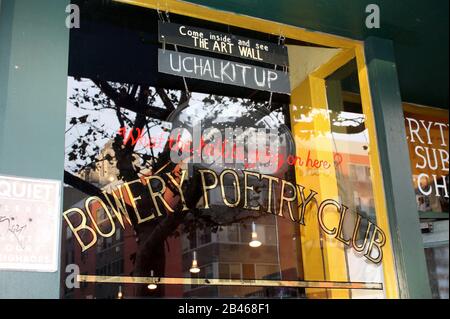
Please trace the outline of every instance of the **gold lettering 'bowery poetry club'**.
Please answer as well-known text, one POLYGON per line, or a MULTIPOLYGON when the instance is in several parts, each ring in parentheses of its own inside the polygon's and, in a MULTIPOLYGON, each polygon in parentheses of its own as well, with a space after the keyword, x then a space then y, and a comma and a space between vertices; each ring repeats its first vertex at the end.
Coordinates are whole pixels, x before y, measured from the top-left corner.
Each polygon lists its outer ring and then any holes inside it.
MULTIPOLYGON (((210 192, 220 189, 223 204, 230 208, 239 208, 264 214, 273 214, 279 217, 287 218, 292 221, 306 227, 305 218, 306 214, 315 214, 320 228, 326 235, 333 238, 354 250, 359 254, 376 264, 381 262, 383 255, 382 248, 386 242, 386 235, 376 224, 357 213, 350 212, 348 207, 333 199, 318 200, 318 193, 311 189, 307 195, 304 186, 292 183, 280 178, 251 171, 242 170, 243 181, 235 170, 225 169, 220 174, 212 170, 204 169, 199 170, 204 209, 210 209, 210 192), (251 205, 251 197, 258 183, 268 190, 265 209, 261 206, 251 205), (233 179, 234 194, 233 198, 227 197, 226 190, 229 186, 225 184, 225 177, 233 179), (352 232, 344 234, 343 227, 347 217, 355 220, 352 232), (339 218, 335 219, 326 219, 326 214, 338 214, 339 218), (277 197, 277 203, 273 202, 274 192, 278 192, 277 197), (360 238, 360 234, 364 234, 364 238, 360 238), (329 221, 334 220, 334 224, 329 221)), ((166 174, 167 182, 160 176, 151 176, 133 181, 124 183, 109 193, 104 191, 102 196, 91 196, 85 201, 84 210, 80 208, 72 208, 64 212, 63 216, 74 234, 83 251, 90 249, 96 242, 99 235, 105 238, 113 236, 116 230, 115 218, 124 229, 126 221, 131 226, 130 214, 134 214, 133 219, 139 224, 151 221, 166 214, 183 214, 191 209, 187 206, 182 184, 186 181, 187 170, 181 169, 176 173, 170 172, 166 174), (131 187, 136 183, 147 189, 152 205, 145 211, 141 211, 137 205, 143 197, 133 193, 131 187), (95 217, 97 209, 103 209, 107 217, 106 221, 110 224, 108 233, 102 230, 95 217), (164 196, 167 190, 174 190, 180 204, 175 207, 171 207, 164 196), (87 231, 92 234, 91 239, 86 241, 87 236, 79 236, 80 231, 87 231), (74 215, 79 215, 78 223, 72 223, 74 215), (169 182, 171 187, 166 187, 169 182)))

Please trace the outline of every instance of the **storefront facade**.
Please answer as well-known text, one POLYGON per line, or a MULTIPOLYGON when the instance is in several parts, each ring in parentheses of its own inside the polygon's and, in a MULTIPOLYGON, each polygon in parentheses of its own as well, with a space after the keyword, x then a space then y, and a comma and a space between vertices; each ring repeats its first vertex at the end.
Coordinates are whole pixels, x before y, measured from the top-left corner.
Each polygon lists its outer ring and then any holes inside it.
MULTIPOLYGON (((271 17, 270 6, 262 9, 256 4, 230 9, 222 4, 175 1, 124 0, 90 5, 83 1, 74 2, 81 10, 80 28, 67 29, 64 24, 67 3, 2 1, 0 15, 2 49, 0 59, 1 109, 0 174, 62 181, 57 271, 31 272, 6 264, 0 274, 0 297, 97 298, 202 297, 320 298, 448 298, 448 291, 438 274, 442 266, 448 279, 448 113, 402 102, 393 41, 372 36, 361 41, 324 32, 325 27, 314 30, 300 28, 303 22, 271 17), (195 130, 200 130, 199 147, 204 149, 214 132, 224 133, 226 128, 235 130, 259 129, 277 136, 276 150, 263 162, 260 148, 252 162, 250 151, 240 158, 233 143, 227 154, 226 138, 218 155, 208 153, 195 160, 195 130), (192 134, 193 149, 184 154, 179 135, 171 135, 176 128, 192 134)), ((246 151, 260 142, 249 130, 242 144, 246 151)), ((288 12, 295 4, 278 10, 288 12)))

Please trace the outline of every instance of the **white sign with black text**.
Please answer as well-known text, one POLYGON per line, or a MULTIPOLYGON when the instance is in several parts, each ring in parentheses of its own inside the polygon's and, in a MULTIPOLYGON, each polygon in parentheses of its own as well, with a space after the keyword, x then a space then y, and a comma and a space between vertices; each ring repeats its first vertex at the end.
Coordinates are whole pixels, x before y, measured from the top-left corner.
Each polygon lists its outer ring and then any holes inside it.
POLYGON ((58 256, 60 221, 60 203, 61 181, 0 176, 0 270, 38 271, 43 272, 56 272, 58 265, 58 256))

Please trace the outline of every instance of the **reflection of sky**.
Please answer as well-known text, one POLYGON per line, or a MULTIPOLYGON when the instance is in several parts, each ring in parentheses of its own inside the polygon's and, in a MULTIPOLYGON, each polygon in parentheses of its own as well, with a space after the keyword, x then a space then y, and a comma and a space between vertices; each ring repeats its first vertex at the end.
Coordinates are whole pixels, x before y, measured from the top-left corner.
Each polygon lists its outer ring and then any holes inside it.
MULTIPOLYGON (((105 132, 107 137, 101 137, 100 133, 89 145, 87 149, 89 154, 94 154, 93 148, 96 146, 101 150, 105 147, 105 144, 113 139, 120 127, 115 110, 105 108, 101 105, 95 106, 91 103, 85 102, 80 105, 82 108, 75 106, 69 98, 75 94, 82 94, 82 89, 87 89, 90 97, 94 97, 97 94, 101 94, 101 92, 95 84, 90 79, 83 79, 77 82, 73 77, 68 77, 68 93, 66 123, 65 150, 66 155, 71 152, 73 145, 79 137, 83 137, 87 132, 89 128, 102 128, 105 132), (87 123, 83 124, 78 123, 72 128, 70 122, 73 117, 77 118, 88 115, 87 123), (98 120, 94 124, 93 120, 98 120), (80 91, 75 91, 76 88, 80 91)), ((155 125, 149 122, 150 131, 152 139, 158 138, 167 139, 168 133, 163 131, 160 125, 155 125)), ((90 163, 79 160, 75 162, 69 161, 66 156, 65 168, 74 173, 77 164, 85 165, 90 163)), ((140 154, 150 153, 150 149, 141 143, 137 143, 135 151, 140 154)), ((128 111, 126 116, 134 122, 135 116, 134 112, 128 111)), ((155 106, 162 106, 162 102, 158 97, 155 102, 155 106)), ((153 148, 155 155, 162 150, 159 148, 153 148)), ((143 136, 148 137, 146 129, 143 136)), ((127 127, 128 134, 130 127, 127 127)))
MULTIPOLYGON (((363 132, 356 134, 350 134, 334 133, 332 134, 334 139, 342 140, 344 141, 355 142, 368 143, 368 132, 366 128, 363 132)), ((354 121, 351 120, 355 120, 360 121, 364 116, 363 114, 350 112, 340 112, 340 118, 344 119, 341 124, 343 126, 354 126, 356 125, 354 121)))
MULTIPOLYGON (((107 143, 113 139, 120 127, 115 110, 106 108, 100 104, 94 107, 93 103, 84 101, 79 107, 75 106, 69 98, 76 94, 81 101, 84 93, 83 90, 87 90, 87 94, 94 99, 96 95, 103 96, 101 91, 90 79, 83 79, 79 82, 70 76, 68 79, 68 91, 66 125, 65 147, 66 155, 65 168, 70 171, 75 172, 77 163, 84 166, 90 163, 82 160, 72 161, 68 161, 67 154, 72 151, 72 145, 79 145, 78 138, 81 138, 89 143, 86 152, 90 155, 96 155, 93 148, 98 147, 100 151, 104 148, 107 143), (93 129, 102 129, 105 133, 105 137, 98 133, 95 138, 92 136, 84 137, 90 128, 93 129), (70 122, 73 117, 77 118, 88 115, 87 123, 78 123, 73 126, 70 122)), ((208 94, 192 93, 188 111, 177 112, 172 118, 182 122, 190 122, 189 125, 192 125, 216 111, 218 111, 218 116, 214 119, 213 123, 218 124, 224 122, 230 122, 243 116, 247 113, 248 108, 241 105, 241 103, 234 103, 227 97, 222 98, 226 106, 213 100, 212 103, 205 103, 204 99, 209 96, 208 94)), ((150 138, 155 140, 157 145, 152 149, 155 156, 159 154, 168 138, 169 132, 164 131, 160 125, 148 122, 150 137, 146 127, 142 135, 142 140, 137 143, 135 149, 136 153, 151 155, 151 150, 149 146, 144 144, 148 143, 150 138)), ((279 127, 281 119, 277 118, 275 114, 266 115, 261 112, 257 123, 249 123, 249 126, 258 127, 279 127)), ((158 94, 152 106, 163 107, 163 103, 158 94)), ((123 110, 133 122, 135 118, 135 113, 123 110)), ((171 123, 163 122, 163 124, 166 128, 171 129, 171 123)), ((127 126, 127 136, 131 128, 127 126)), ((111 106, 115 106, 111 100, 111 106)), ((179 96, 179 92, 175 93, 179 96)))
MULTIPOLYGON (((66 132, 65 145, 66 155, 70 152, 77 139, 84 136, 90 128, 104 129, 107 137, 97 134, 95 140, 91 135, 87 149, 88 154, 93 154, 96 146, 101 150, 105 147, 105 144, 113 139, 120 125, 114 109, 106 109, 101 105, 95 106, 91 103, 85 102, 77 108, 68 98, 67 103, 66 132), (73 117, 77 118, 88 115, 87 123, 83 124, 79 123, 72 127, 70 122, 73 117)), ((214 111, 218 111, 218 116, 212 122, 216 124, 232 121, 245 115, 248 109, 239 103, 233 103, 229 98, 223 98, 228 107, 223 108, 221 103, 214 101, 210 104, 203 101, 207 94, 193 93, 187 110, 172 117, 182 122, 188 121, 188 115, 192 125, 209 115, 214 111)), ((68 96, 70 97, 76 93, 82 95, 83 89, 87 90, 91 98, 102 93, 93 82, 88 79, 77 81, 69 76, 68 83, 68 96)), ((334 139, 338 152, 341 145, 349 144, 368 145, 368 134, 366 129, 363 133, 353 134, 333 133, 327 136, 334 139)), ((165 131, 159 125, 149 122, 150 134, 151 138, 160 142, 152 149, 156 157, 160 153, 170 133, 165 131)), ((248 126, 259 127, 280 127, 280 121, 273 112, 269 116, 262 113, 258 117, 258 122, 248 126)), ((136 145, 135 152, 142 154, 151 154, 151 148, 143 143, 150 141, 146 128, 143 135, 144 139, 136 145)), ((356 125, 352 120, 360 119, 363 114, 343 112, 339 116, 350 121, 343 121, 341 125, 356 125)), ((76 164, 85 165, 90 163, 79 160, 75 162, 69 161, 66 156, 65 168, 72 172, 76 171, 76 164)), ((311 122, 315 112, 323 112, 323 110, 315 109, 307 116, 303 116, 297 121, 302 122, 311 122)), ((154 106, 164 105, 157 94, 154 106)), ((133 121, 136 116, 133 112, 128 111, 127 116, 133 121)), ((165 127, 170 128, 170 123, 163 122, 165 127)), ((359 147, 355 147, 360 153, 359 147)), ((130 128, 127 126, 128 134, 130 128)))
POLYGON ((367 128, 363 133, 355 134, 343 134, 333 133, 334 149, 335 152, 347 154, 360 155, 367 156, 369 153, 369 149, 364 147, 369 147, 369 141, 367 137, 367 128))
MULTIPOLYGON (((295 122, 300 123, 312 123, 317 116, 323 116, 329 119, 329 115, 334 111, 330 110, 327 110, 316 108, 311 110, 308 114, 301 114, 299 118, 295 119, 295 122)), ((360 133, 354 134, 332 133, 332 137, 335 139, 341 140, 343 141, 362 142, 366 143, 368 140, 367 129, 360 133)), ((360 113, 348 112, 343 111, 339 113, 339 119, 341 119, 341 123, 338 124, 341 126, 356 126, 355 121, 361 121, 361 119, 365 119, 364 115, 360 113)), ((299 107, 293 106, 294 110, 299 107)))
MULTIPOLYGON (((77 81, 70 77, 68 79, 68 94, 66 116, 65 150, 67 155, 72 150, 71 148, 76 142, 77 138, 84 136, 92 125, 104 129, 109 134, 115 132, 119 127, 119 123, 115 114, 115 111, 110 109, 105 109, 101 111, 93 111, 94 105, 86 103, 82 105, 88 109, 82 109, 73 105, 69 98, 76 93, 75 88, 79 89, 80 93, 84 89, 89 89, 89 96, 95 96, 95 94, 100 94, 100 90, 89 79, 82 79, 82 81, 77 81), (69 123, 73 117, 79 118, 88 114, 88 121, 84 124, 77 123, 72 129, 72 124, 69 123), (94 124, 92 122, 95 118, 98 122, 94 124)), ((106 138, 100 138, 98 134, 94 144, 89 145, 88 150, 92 153, 93 146, 97 146, 101 149, 103 149, 104 145, 109 141, 112 135, 106 138)), ((74 171, 76 167, 74 162, 69 162, 66 156, 65 168, 74 171)), ((77 163, 84 165, 89 163, 85 163, 78 161, 77 163)))
POLYGON ((368 132, 366 128, 363 132, 355 134, 331 133, 334 140, 342 142, 355 142, 367 144, 369 143, 368 132))
MULTIPOLYGON (((328 140, 332 141, 335 152, 339 152, 358 155, 368 155, 368 150, 363 148, 363 146, 369 146, 369 141, 368 130, 366 129, 360 133, 352 134, 340 133, 328 131, 323 131, 319 134, 312 134, 308 138, 294 137, 298 146, 300 145, 304 148, 320 150, 328 150, 328 140)), ((330 117, 333 111, 317 108, 309 110, 307 113, 301 114, 296 118, 294 120, 298 126, 301 132, 306 134, 310 133, 314 133, 310 125, 316 120, 323 120, 331 122, 330 117)), ((347 127, 356 126, 365 119, 364 115, 360 113, 348 112, 340 112, 338 115, 339 123, 334 123, 334 126, 342 126, 347 127)), ((294 110, 305 107, 293 105, 294 110)))
MULTIPOLYGON (((346 153, 357 155, 368 155, 368 149, 364 149, 363 146, 369 146, 369 139, 368 132, 367 128, 360 133, 354 134, 332 133, 332 138, 334 142, 335 152, 346 153)), ((359 113, 341 112, 340 117, 344 119, 350 119, 360 120, 364 116, 359 113)), ((354 126, 356 122, 350 121, 343 121, 341 125, 350 126, 354 126)))

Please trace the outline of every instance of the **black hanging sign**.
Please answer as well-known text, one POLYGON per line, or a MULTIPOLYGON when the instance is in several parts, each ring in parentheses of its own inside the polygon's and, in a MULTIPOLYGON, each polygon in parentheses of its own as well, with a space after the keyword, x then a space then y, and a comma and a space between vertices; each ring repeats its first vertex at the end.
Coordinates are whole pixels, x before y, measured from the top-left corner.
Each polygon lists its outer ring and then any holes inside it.
POLYGON ((279 93, 290 94, 290 90, 289 73, 256 66, 203 56, 167 50, 159 49, 158 56, 158 72, 179 76, 233 85, 251 88, 253 89, 279 93))
POLYGON ((166 43, 218 53, 250 60, 283 66, 288 66, 288 56, 287 47, 268 42, 238 36, 227 33, 219 32, 180 24, 164 22, 159 21, 159 42, 166 43))

